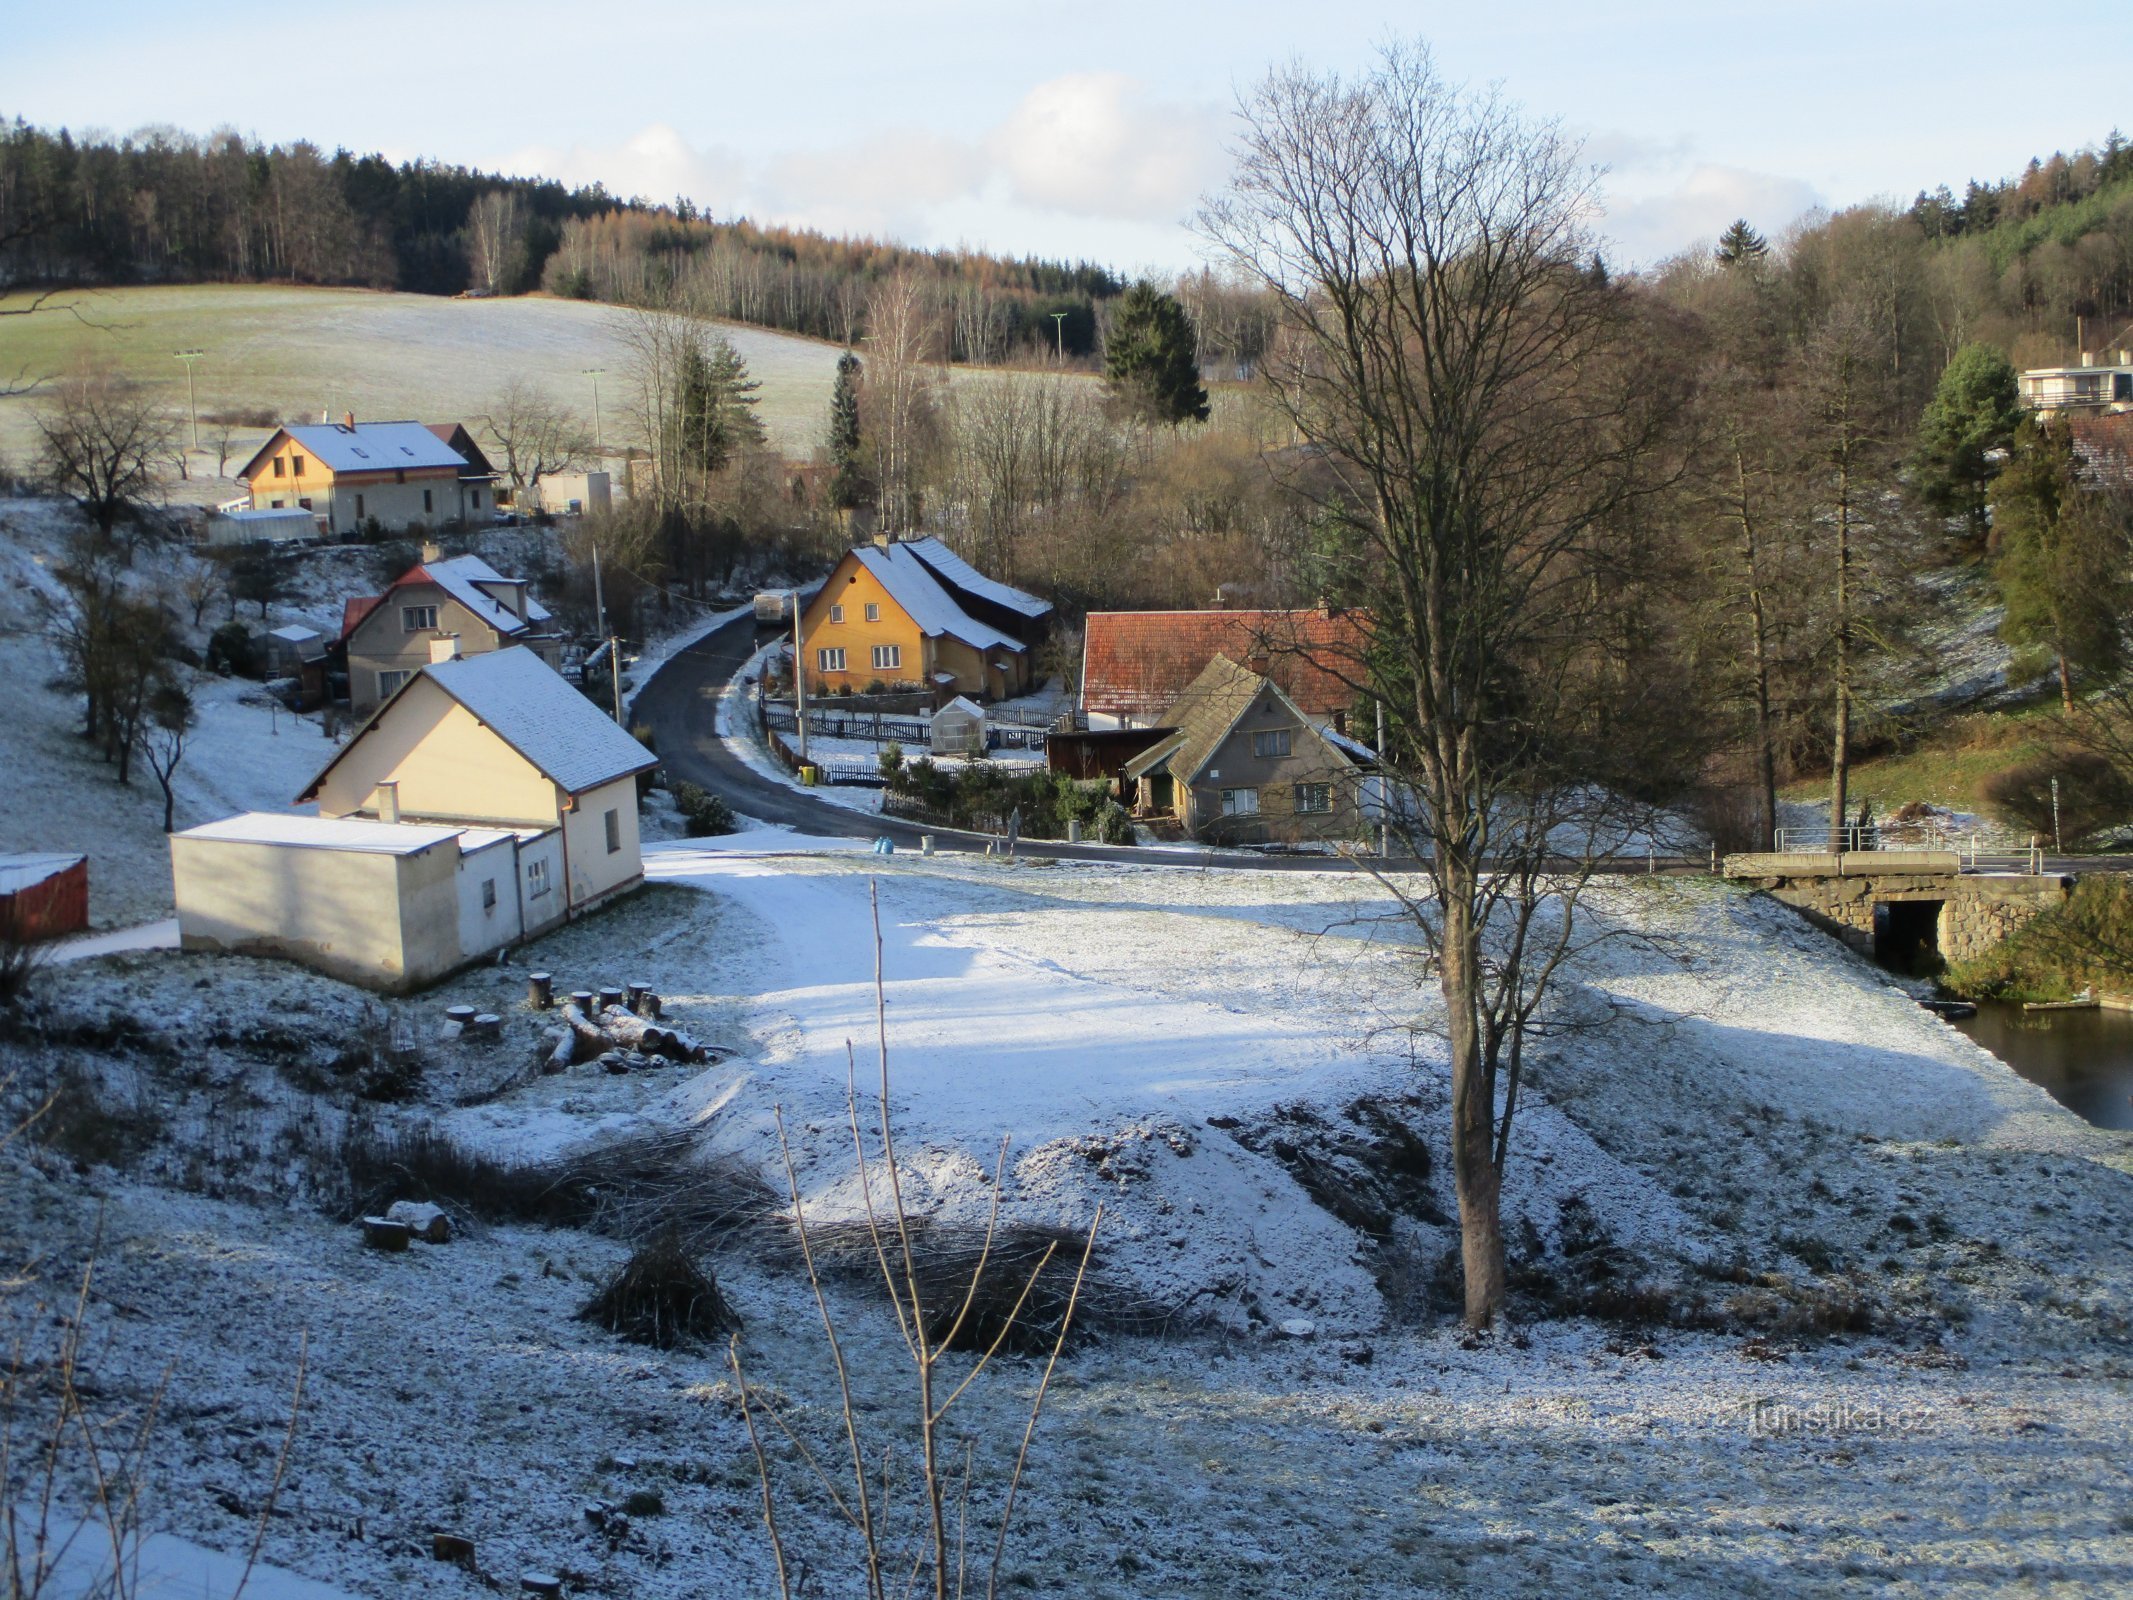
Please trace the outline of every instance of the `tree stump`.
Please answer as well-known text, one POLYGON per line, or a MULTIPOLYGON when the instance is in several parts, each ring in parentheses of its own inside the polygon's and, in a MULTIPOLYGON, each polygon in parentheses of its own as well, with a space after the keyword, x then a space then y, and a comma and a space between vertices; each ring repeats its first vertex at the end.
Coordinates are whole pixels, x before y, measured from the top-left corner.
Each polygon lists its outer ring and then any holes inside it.
POLYGON ((435 1560, 460 1566, 470 1571, 475 1570, 475 1555, 473 1541, 460 1535, 445 1533, 432 1533, 432 1553, 435 1560))
POLYGON ((481 1042, 493 1042, 500 1038, 501 1015, 490 1013, 482 1013, 474 1016, 469 1023, 469 1031, 472 1037, 481 1042))
POLYGON ((530 1572, 522 1575, 520 1582, 521 1591, 527 1594, 559 1600, 563 1593, 562 1581, 551 1574, 530 1572))
POLYGON ((388 1252, 403 1252, 407 1250, 412 1239, 414 1230, 405 1222, 382 1216, 365 1216, 360 1221, 365 1243, 373 1248, 388 1252))
POLYGON ((443 1244, 449 1242, 451 1233, 448 1217, 438 1206, 426 1202, 398 1201, 388 1207, 384 1220, 406 1225, 415 1236, 430 1244, 443 1244))
POLYGON ((594 1012, 596 995, 591 991, 580 990, 571 992, 571 1003, 575 1005, 579 1011, 589 1018, 594 1012))
POLYGON ((449 1021, 458 1024, 463 1030, 476 1018, 476 1008, 470 1005, 458 1004, 447 1007, 446 1014, 449 1021))
POLYGON ((626 990, 620 987, 604 986, 598 992, 599 1007, 603 1011, 610 1007, 619 1007, 623 1005, 626 997, 626 990))
POLYGON ((527 1002, 530 1007, 540 1010, 550 1009, 553 1004, 553 978, 551 973, 543 971, 530 974, 528 980, 527 1002))
POLYGON ((642 1015, 644 1002, 651 993, 651 985, 643 981, 631 981, 627 986, 626 1004, 631 1011, 642 1015))

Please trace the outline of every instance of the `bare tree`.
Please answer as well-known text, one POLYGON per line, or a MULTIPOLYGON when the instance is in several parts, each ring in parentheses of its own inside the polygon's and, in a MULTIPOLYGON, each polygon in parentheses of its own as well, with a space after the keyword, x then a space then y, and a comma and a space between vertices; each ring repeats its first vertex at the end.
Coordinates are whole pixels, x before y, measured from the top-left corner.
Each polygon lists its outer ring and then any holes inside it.
POLYGON ((916 528, 921 504, 919 480, 922 454, 934 427, 939 369, 946 359, 940 316, 923 282, 905 271, 883 282, 869 299, 866 319, 869 356, 866 419, 875 443, 876 473, 883 527, 892 534, 916 528))
POLYGON ((174 681, 164 681, 150 693, 142 736, 143 753, 161 788, 164 804, 163 830, 168 834, 174 830, 174 779, 185 753, 188 740, 197 720, 191 693, 174 681))
POLYGON ((163 467, 177 440, 175 423, 143 386, 105 365, 84 361, 63 378, 35 417, 42 437, 45 474, 55 489, 75 498, 108 540, 121 517, 155 495, 164 482, 163 467))
POLYGON ((1553 978, 1578 946, 1578 902, 1595 866, 1632 839, 1646 778, 1629 771, 1637 715, 1675 691, 1641 661, 1612 659, 1631 631, 1616 608, 1617 587, 1637 578, 1627 545, 1679 398, 1652 391, 1631 355, 1631 309, 1622 291, 1588 268, 1594 179, 1574 146, 1495 97, 1446 83, 1423 47, 1391 44, 1360 80, 1281 69, 1245 98, 1233 183, 1203 214, 1203 226, 1278 304, 1293 353, 1270 395, 1334 480, 1314 494, 1338 547, 1339 580, 1369 608, 1372 649, 1347 666, 1359 687, 1385 709, 1390 736, 1380 756, 1395 801, 1386 820, 1418 857, 1428 890, 1380 875, 1429 946, 1445 1008, 1451 1072, 1451 1141, 1469 1325, 1486 1327, 1504 1310, 1507 1287, 1500 1195, 1527 1042, 1553 978))
POLYGON ((591 457, 592 442, 582 417, 534 383, 516 376, 507 383, 481 421, 497 446, 520 509, 538 509, 538 488, 541 478, 579 468, 591 457))
POLYGON ((518 267, 522 230, 515 193, 507 190, 491 190, 481 196, 470 209, 467 225, 467 255, 472 280, 483 293, 492 296, 503 292, 518 267))

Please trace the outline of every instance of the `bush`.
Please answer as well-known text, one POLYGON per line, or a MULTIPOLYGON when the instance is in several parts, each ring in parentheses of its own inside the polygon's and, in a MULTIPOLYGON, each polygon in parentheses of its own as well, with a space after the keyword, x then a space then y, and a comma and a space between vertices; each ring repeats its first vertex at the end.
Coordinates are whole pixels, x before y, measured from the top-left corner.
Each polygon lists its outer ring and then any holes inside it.
POLYGON ((130 1166, 162 1137, 164 1125, 162 1114, 144 1093, 136 1093, 130 1100, 119 1097, 86 1068, 71 1064, 60 1071, 47 1109, 32 1127, 32 1135, 42 1143, 68 1157, 81 1169, 100 1164, 119 1170, 130 1166))
POLYGON ((2004 821, 2028 831, 2047 844, 2054 839, 2052 779, 2058 779, 2058 837, 2069 849, 2103 832, 2133 820, 2133 788, 2110 760, 2092 752, 2076 751, 2036 758, 2005 769, 1986 779, 1980 789, 1986 805, 2004 821))
POLYGON ((697 785, 685 782, 676 786, 673 791, 676 804, 684 819, 686 835, 690 837, 726 836, 737 830, 736 818, 729 804, 722 796, 705 790, 697 785))
POLYGON ((245 623, 233 620, 216 628, 210 638, 205 657, 206 669, 220 674, 257 677, 263 669, 260 651, 245 623))
POLYGON ((2117 993, 2133 992, 2133 884, 2123 877, 2082 876, 2065 902, 2037 917, 1973 960, 1949 965, 1941 985, 1954 994, 1974 999, 2053 1000, 2068 998, 2084 989, 2117 993))
POLYGON ((633 1341, 668 1350, 685 1342, 711 1339, 738 1328, 741 1320, 725 1300, 712 1277, 703 1271, 674 1234, 666 1233, 640 1248, 582 1309, 578 1317, 633 1341))

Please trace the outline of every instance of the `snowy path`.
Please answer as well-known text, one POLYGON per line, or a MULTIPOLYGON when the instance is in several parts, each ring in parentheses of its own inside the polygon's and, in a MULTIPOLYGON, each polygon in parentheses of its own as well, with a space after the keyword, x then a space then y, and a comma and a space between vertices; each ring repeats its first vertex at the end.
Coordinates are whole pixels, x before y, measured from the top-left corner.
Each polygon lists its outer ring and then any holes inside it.
POLYGON ((154 921, 72 939, 51 946, 46 959, 55 964, 68 963, 123 952, 178 948, 179 942, 179 925, 175 916, 154 921))

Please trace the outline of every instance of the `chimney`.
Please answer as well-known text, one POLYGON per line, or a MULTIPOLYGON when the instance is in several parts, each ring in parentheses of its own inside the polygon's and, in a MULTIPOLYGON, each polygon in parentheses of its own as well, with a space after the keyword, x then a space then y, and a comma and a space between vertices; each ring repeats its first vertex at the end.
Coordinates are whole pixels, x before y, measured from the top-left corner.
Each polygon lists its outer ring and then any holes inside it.
POLYGON ((2119 365, 2125 367, 2133 367, 2133 350, 2123 349, 2118 350, 2119 365))
POLYGON ((430 659, 433 664, 460 659, 460 637, 457 633, 435 635, 429 642, 430 659))
POLYGON ((379 820, 389 823, 398 823, 401 819, 396 780, 379 782, 374 791, 379 820))
POLYGON ((441 547, 433 540, 424 540, 421 549, 421 561, 426 564, 444 559, 441 547))
POLYGON ((353 432, 355 428, 355 419, 353 413, 349 411, 344 413, 342 424, 347 431, 353 432))
POLYGON ((2080 353, 2079 365, 2085 368, 2094 366, 2094 352, 2084 351, 2080 353))

